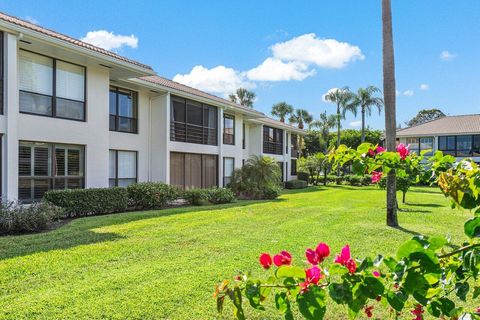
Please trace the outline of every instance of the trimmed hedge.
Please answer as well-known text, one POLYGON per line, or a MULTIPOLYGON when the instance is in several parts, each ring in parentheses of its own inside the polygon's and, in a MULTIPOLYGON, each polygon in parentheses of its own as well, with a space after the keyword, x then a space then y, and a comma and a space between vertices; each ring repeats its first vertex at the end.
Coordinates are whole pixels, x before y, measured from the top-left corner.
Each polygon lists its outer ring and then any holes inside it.
POLYGON ((181 193, 179 189, 175 187, 163 183, 149 182, 142 183, 133 184, 127 187, 128 197, 128 202, 129 206, 136 210, 161 209, 166 207, 169 203, 174 201, 180 197, 181 193))
POLYGON ((203 204, 208 201, 208 198, 207 193, 205 189, 191 189, 187 190, 184 190, 181 195, 183 199, 187 201, 188 204, 197 206, 203 204))
POLYGON ((221 204, 230 203, 234 201, 235 201, 236 197, 232 190, 231 190, 227 188, 214 188, 210 189, 207 189, 206 192, 208 201, 212 203, 213 204, 221 204))
POLYGON ((45 193, 44 200, 63 209, 65 217, 73 217, 121 212, 127 211, 128 206, 127 189, 120 187, 116 187, 112 188, 102 188, 80 189, 52 190, 45 193))
POLYGON ((285 188, 288 189, 302 189, 307 187, 308 185, 308 183, 306 181, 297 179, 298 180, 292 180, 285 182, 285 188))

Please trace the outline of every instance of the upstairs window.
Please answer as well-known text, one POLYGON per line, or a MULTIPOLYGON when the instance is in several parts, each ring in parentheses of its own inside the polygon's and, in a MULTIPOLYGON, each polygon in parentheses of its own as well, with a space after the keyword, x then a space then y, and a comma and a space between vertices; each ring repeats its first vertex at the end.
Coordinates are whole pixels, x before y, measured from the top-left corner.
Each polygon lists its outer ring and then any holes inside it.
POLYGON ((233 145, 235 144, 235 117, 231 115, 225 114, 224 115, 224 119, 223 138, 223 142, 224 144, 233 145))
POLYGON ((110 131, 115 131, 129 133, 138 133, 138 122, 137 124, 138 112, 137 93, 133 91, 115 87, 111 87, 109 97, 109 125, 110 131))
POLYGON ((85 68, 80 66, 20 49, 19 60, 19 66, 20 112, 66 119, 85 121, 85 68))
POLYGON ((283 154, 283 130, 266 126, 263 126, 263 153, 270 154, 276 154, 280 155, 283 154))

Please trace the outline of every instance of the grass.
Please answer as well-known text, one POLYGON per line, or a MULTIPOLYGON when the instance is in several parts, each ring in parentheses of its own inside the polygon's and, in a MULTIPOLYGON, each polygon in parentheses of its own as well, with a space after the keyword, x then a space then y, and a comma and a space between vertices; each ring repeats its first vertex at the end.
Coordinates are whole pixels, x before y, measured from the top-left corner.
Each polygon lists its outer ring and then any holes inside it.
MULTIPOLYGON (((13 319, 31 318, 51 319, 210 319, 218 317, 212 295, 214 284, 226 277, 234 276, 238 270, 251 270, 261 275, 257 260, 260 252, 275 253, 283 249, 291 251, 295 260, 303 260, 304 249, 321 241, 328 242, 335 253, 346 243, 350 243, 353 255, 360 257, 377 253, 393 254, 397 245, 418 233, 429 235, 451 235, 453 243, 459 244, 462 238, 463 223, 470 213, 450 209, 448 201, 434 188, 416 188, 407 194, 408 203, 399 214, 401 229, 385 227, 385 192, 374 188, 359 188, 343 186, 331 186, 288 192, 275 201, 255 202, 240 202, 228 205, 183 208, 82 218, 48 233, 0 238, 0 318, 13 319)), ((326 318, 339 319, 339 306, 333 306, 326 318)), ((268 314, 248 310, 248 318, 268 318, 268 314)), ((228 313, 223 316, 228 318, 232 315, 228 313)), ((272 318, 280 318, 276 313, 272 318)))

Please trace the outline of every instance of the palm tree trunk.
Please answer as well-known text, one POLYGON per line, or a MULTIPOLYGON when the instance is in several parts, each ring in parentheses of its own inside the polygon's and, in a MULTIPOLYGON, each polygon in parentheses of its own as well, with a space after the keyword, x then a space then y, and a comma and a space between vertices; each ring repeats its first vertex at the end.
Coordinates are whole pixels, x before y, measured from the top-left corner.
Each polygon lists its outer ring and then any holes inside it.
POLYGON ((365 141, 365 109, 363 106, 361 111, 362 113, 362 126, 361 139, 361 143, 364 143, 365 141))
MULTIPOLYGON (((341 124, 340 106, 337 102, 337 149, 340 145, 341 137, 341 130, 340 132, 341 124)), ((337 176, 340 176, 340 168, 338 165, 337 170, 337 176)))
MULTIPOLYGON (((382 26, 383 48, 383 86, 385 110, 385 118, 386 146, 387 150, 392 151, 396 149, 396 114, 395 77, 394 54, 392 28, 391 0, 382 0, 382 26)), ((396 178, 395 171, 391 170, 387 176, 387 225, 395 227, 398 226, 396 191, 396 178)))

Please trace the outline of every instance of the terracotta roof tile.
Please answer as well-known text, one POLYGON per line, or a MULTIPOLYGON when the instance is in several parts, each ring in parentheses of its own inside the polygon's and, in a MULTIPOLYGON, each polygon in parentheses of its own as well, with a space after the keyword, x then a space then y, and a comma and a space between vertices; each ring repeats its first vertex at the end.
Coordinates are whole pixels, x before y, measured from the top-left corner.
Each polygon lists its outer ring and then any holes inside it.
POLYGON ((115 53, 79 40, 57 32, 37 25, 21 19, 8 15, 4 13, 0 12, 0 20, 25 28, 29 29, 36 32, 73 44, 93 51, 102 54, 131 64, 148 70, 152 70, 153 69, 149 66, 127 58, 119 55, 115 53))

